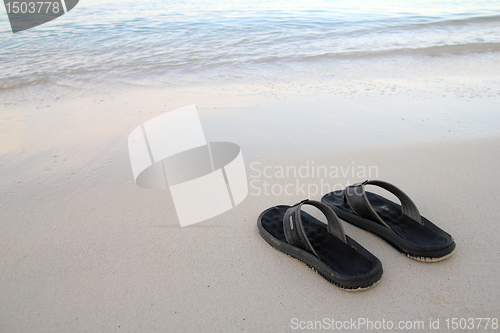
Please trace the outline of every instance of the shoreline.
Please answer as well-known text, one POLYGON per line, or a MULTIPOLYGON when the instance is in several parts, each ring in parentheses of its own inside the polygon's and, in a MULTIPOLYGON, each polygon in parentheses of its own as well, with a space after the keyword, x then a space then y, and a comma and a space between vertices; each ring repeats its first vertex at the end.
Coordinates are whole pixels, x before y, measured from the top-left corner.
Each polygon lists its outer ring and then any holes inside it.
POLYGON ((74 75, 48 77, 41 81, 20 83, 0 89, 0 105, 7 103, 14 105, 21 102, 15 100, 29 100, 43 106, 36 100, 46 92, 55 96, 76 98, 82 95, 98 95, 103 96, 119 93, 127 93, 143 89, 184 90, 182 89, 205 90, 211 87, 218 88, 237 87, 236 91, 252 92, 259 91, 274 93, 286 90, 304 94, 313 89, 317 92, 335 92, 342 95, 352 92, 351 88, 366 84, 373 92, 388 93, 383 84, 388 82, 410 90, 430 91, 440 89, 452 96, 464 98, 479 95, 500 96, 499 81, 495 74, 500 68, 498 61, 500 50, 483 51, 479 49, 474 51, 433 53, 423 54, 410 50, 407 54, 395 55, 387 55, 383 54, 366 58, 328 59, 315 58, 309 61, 286 60, 266 63, 238 63, 231 67, 223 66, 194 70, 189 70, 189 64, 177 71, 162 71, 151 73, 125 75, 118 72, 105 77, 104 73, 94 73, 94 76, 74 75), (486 87, 492 91, 482 91, 486 87))

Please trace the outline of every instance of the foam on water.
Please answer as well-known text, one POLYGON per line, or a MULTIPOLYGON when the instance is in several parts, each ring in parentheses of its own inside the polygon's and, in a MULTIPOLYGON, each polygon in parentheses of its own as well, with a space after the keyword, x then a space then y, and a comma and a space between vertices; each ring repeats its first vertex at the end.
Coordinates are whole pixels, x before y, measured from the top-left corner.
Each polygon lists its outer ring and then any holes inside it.
POLYGON ((126 80, 132 81, 151 76, 167 77, 171 79, 212 77, 222 73, 229 76, 252 71, 266 66, 278 68, 284 64, 306 65, 312 63, 372 57, 423 54, 438 54, 500 51, 500 3, 496 1, 369 1, 265 1, 251 0, 227 2, 223 1, 195 1, 161 0, 141 1, 83 1, 71 12, 44 25, 16 34, 11 33, 5 11, 0 14, 0 63, 0 90, 11 89, 29 85, 52 83, 65 85, 126 80))

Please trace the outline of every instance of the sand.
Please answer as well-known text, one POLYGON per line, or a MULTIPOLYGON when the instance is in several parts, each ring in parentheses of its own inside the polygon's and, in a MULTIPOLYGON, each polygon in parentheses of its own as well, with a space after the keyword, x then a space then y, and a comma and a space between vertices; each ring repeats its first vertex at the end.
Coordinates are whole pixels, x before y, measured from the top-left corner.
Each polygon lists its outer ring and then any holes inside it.
POLYGON ((448 76, 413 79, 375 75, 350 81, 335 78, 314 83, 293 84, 285 82, 200 85, 155 88, 137 87, 57 91, 52 88, 37 87, 4 94, 1 110, 0 143, 0 329, 5 332, 275 332, 292 332, 321 320, 323 330, 337 321, 358 323, 350 331, 412 331, 451 331, 451 318, 497 318, 500 311, 498 224, 500 118, 498 114, 498 81, 486 81, 484 76, 448 76), (364 292, 347 292, 335 287, 306 266, 269 246, 259 235, 255 221, 262 210, 278 204, 293 204, 307 197, 318 200, 329 188, 339 188, 367 178, 378 178, 396 184, 414 200, 422 214, 454 236, 458 248, 451 258, 439 263, 423 263, 407 258, 377 237, 344 222, 345 232, 378 257, 383 262, 384 274, 379 284, 364 292), (142 189, 134 184, 127 148, 127 135, 141 123, 169 110, 195 103, 208 140, 236 142, 242 149, 250 185, 248 197, 234 209, 199 224, 180 228, 169 191, 142 189), (276 174, 282 166, 310 171, 299 176, 276 174), (326 176, 312 175, 314 168, 323 166, 332 171, 326 176), (371 321, 374 328, 358 325, 364 321, 371 321), (407 329, 396 329, 401 320, 407 329), (280 192, 289 183, 288 193, 280 192))

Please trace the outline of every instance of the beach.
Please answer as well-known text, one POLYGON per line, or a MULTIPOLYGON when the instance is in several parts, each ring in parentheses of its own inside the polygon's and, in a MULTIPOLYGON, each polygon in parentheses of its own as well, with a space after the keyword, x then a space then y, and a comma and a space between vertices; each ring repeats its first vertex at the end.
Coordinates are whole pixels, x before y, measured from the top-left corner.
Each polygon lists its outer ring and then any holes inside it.
MULTIPOLYGON (((498 232, 500 180, 496 175, 500 161, 500 55, 497 45, 426 45, 419 49, 384 53, 383 47, 374 54, 336 55, 332 58, 283 59, 261 63, 250 56, 243 63, 215 64, 195 63, 199 71, 150 67, 104 71, 64 71, 67 64, 95 69, 106 62, 83 66, 70 58, 55 70, 48 59, 37 73, 4 75, 0 98, 0 332, 285 332, 308 331, 410 332, 497 331, 500 309, 498 232), (294 204, 306 198, 320 200, 324 194, 367 179, 379 179, 395 184, 410 196, 424 216, 453 236, 458 247, 450 258, 437 263, 422 263, 406 257, 380 238, 343 221, 345 232, 381 260, 384 272, 381 281, 366 291, 348 292, 333 285, 299 261, 271 247, 257 232, 258 214, 272 206, 294 204), (195 104, 207 142, 232 142, 240 146, 248 182, 248 194, 242 202, 226 212, 196 224, 181 228, 170 190, 147 190, 136 185, 132 170, 127 139, 132 131, 145 122, 167 112, 195 104)), ((64 26, 60 17, 46 31, 64 26)), ((16 63, 30 73, 28 66, 20 60, 16 63)))
POLYGON ((298 95, 295 90, 277 85, 275 93, 250 92, 230 86, 196 87, 170 93, 168 89, 138 89, 133 92, 104 92, 67 99, 63 96, 47 106, 25 101, 4 107, 2 123, 2 272, 2 325, 6 331, 235 331, 295 331, 296 321, 340 320, 405 321, 440 321, 440 331, 446 331, 446 318, 494 318, 498 313, 498 256, 496 226, 499 212, 496 203, 499 185, 495 172, 499 163, 497 123, 471 123, 474 115, 481 108, 496 121, 497 96, 472 98, 467 102, 456 96, 442 97, 438 84, 431 95, 414 87, 412 92, 393 93, 354 98, 350 92, 329 95, 324 92, 298 95), (307 197, 319 200, 326 190, 364 180, 363 176, 390 181, 409 193, 423 214, 454 236, 458 248, 451 258, 433 265, 410 260, 377 237, 344 222, 345 232, 375 254, 383 262, 383 279, 369 291, 350 293, 335 287, 306 266, 269 246, 258 234, 256 220, 261 211, 278 204, 293 204, 307 197), (241 146, 250 184, 248 197, 231 211, 195 225, 180 228, 169 191, 143 189, 135 185, 127 149, 127 135, 139 123, 191 102, 196 102, 207 139, 234 142, 241 146), (370 125, 358 116, 359 125, 346 124, 350 115, 341 116, 341 107, 375 109, 377 99, 393 132, 387 133, 384 128, 358 131, 370 125), (397 110, 408 102, 433 108, 429 112, 451 113, 460 104, 464 113, 448 124, 438 119, 397 110), (302 177, 274 174, 284 166, 303 167, 302 177), (314 177, 313 168, 323 166, 338 173, 314 177), (307 116, 292 119, 298 106, 309 108, 307 116), (353 140, 346 139, 350 130, 357 133, 353 140), (406 128, 400 129, 391 123, 397 120, 406 128), (428 129, 436 136, 425 137, 428 129), (282 115, 288 109, 288 119, 282 115))

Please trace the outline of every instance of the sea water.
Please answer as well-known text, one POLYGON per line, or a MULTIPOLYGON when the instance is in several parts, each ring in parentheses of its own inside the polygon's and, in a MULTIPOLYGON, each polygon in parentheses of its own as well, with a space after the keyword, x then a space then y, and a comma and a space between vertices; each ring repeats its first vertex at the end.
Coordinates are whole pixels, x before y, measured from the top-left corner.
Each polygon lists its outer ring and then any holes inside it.
POLYGON ((263 68, 281 68, 289 65, 306 66, 313 63, 334 63, 339 60, 421 54, 500 52, 500 2, 496 0, 474 1, 440 1, 422 0, 392 1, 348 0, 328 1, 280 0, 276 1, 246 0, 221 1, 215 0, 152 0, 148 1, 82 0, 71 12, 43 25, 18 33, 12 34, 5 10, 0 10, 0 90, 21 88, 27 85, 53 84, 68 85, 139 81, 145 78, 176 80, 194 80, 219 76, 236 78, 258 72, 263 68))

